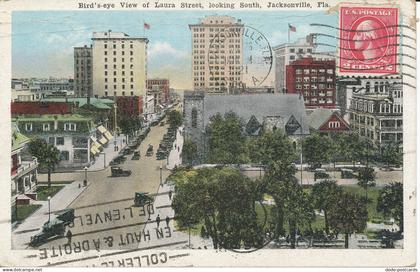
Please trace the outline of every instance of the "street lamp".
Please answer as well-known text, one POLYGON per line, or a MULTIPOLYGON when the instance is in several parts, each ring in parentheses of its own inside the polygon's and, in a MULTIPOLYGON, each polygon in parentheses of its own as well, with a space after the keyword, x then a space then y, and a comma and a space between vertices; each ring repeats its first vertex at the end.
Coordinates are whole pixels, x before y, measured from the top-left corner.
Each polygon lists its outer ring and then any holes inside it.
POLYGON ((163 186, 162 181, 162 166, 160 166, 160 186, 163 186))
POLYGON ((51 196, 48 196, 47 200, 48 198, 48 222, 50 222, 50 215, 51 213, 50 208, 50 204, 51 196))
POLYGON ((85 173, 85 178, 83 182, 85 187, 86 185, 87 187, 87 171, 88 169, 86 165, 84 169, 85 173))
POLYGON ((104 157, 104 170, 106 167, 106 153, 104 152, 99 153, 102 154, 104 157))

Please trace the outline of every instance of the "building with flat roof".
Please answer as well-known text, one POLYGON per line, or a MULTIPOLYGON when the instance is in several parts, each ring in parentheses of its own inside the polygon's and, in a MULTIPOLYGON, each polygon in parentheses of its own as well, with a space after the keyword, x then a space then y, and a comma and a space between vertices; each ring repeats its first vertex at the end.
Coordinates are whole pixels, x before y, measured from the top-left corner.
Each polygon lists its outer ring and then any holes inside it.
POLYGON ((243 80, 241 72, 243 68, 243 39, 244 25, 241 21, 229 16, 206 16, 200 20, 199 24, 190 24, 189 27, 191 32, 192 42, 192 69, 193 89, 207 92, 224 93, 232 93, 235 89, 240 88, 243 80))
POLYGON ((90 47, 86 45, 82 47, 75 47, 74 50, 74 89, 76 96, 93 96, 92 69, 92 44, 90 47))
POLYGON ((116 32, 108 31, 106 32, 94 32, 92 40, 92 73, 93 95, 100 97, 127 96, 143 96, 146 92, 147 66, 147 52, 148 38, 133 37, 121 32, 116 32))

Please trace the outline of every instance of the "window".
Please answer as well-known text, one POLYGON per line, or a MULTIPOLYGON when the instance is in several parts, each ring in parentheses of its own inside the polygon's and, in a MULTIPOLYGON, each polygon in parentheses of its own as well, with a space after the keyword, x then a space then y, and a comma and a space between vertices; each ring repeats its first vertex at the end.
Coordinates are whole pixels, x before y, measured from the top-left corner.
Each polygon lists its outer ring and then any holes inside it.
POLYGON ((193 108, 191 113, 192 127, 195 128, 197 127, 197 109, 195 108, 193 108))
POLYGON ((64 126, 64 130, 67 131, 76 131, 76 124, 74 123, 65 123, 64 126))
POLYGON ((293 56, 292 54, 289 58, 290 60, 294 60, 295 58, 294 54, 293 56))
POLYGON ((113 49, 116 49, 116 44, 113 44, 113 49))
POLYGON ((366 85, 366 92, 370 92, 370 82, 367 82, 366 85))
POLYGON ((53 137, 49 137, 48 139, 48 143, 51 145, 55 145, 55 138, 53 137))
POLYGON ((108 93, 109 92, 105 91, 105 97, 108 97, 108 93))
POLYGON ((69 159, 69 152, 67 151, 61 151, 60 154, 60 159, 63 161, 68 161, 69 159))
POLYGON ((25 130, 28 131, 32 131, 33 125, 32 127, 32 123, 26 123, 25 126, 25 130))
POLYGON ((104 48, 107 49, 107 44, 104 44, 104 48))
POLYGON ((64 145, 64 137, 56 137, 56 145, 64 145))
POLYGON ((41 126, 43 126, 43 131, 50 131, 50 124, 49 123, 45 123, 41 126))
POLYGON ((295 49, 294 48, 290 48, 290 53, 294 53, 295 51, 295 49))
POLYGON ((104 58, 104 62, 107 62, 107 58, 104 58))
POLYGON ((104 73, 106 77, 108 74, 108 72, 106 71, 104 73))
POLYGON ((130 51, 130 55, 133 55, 133 51, 130 51))
POLYGON ((134 87, 134 85, 130 85, 130 88, 133 89, 134 87))

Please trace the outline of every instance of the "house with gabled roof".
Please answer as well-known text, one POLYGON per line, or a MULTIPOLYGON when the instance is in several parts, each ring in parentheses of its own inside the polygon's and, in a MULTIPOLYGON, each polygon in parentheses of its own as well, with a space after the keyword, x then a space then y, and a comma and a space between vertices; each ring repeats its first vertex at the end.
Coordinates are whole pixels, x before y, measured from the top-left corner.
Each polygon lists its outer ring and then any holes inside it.
POLYGON ((319 108, 312 111, 308 118, 308 123, 311 130, 323 133, 340 132, 349 132, 350 128, 349 124, 345 121, 343 117, 341 117, 338 111, 331 109, 319 108))

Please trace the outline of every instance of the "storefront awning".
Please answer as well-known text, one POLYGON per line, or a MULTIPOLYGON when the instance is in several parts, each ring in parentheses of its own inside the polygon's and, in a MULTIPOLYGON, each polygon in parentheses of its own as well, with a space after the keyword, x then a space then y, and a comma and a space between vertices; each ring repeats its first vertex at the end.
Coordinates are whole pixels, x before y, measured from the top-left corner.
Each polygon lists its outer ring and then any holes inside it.
POLYGON ((96 149, 100 150, 100 149, 102 146, 98 143, 97 139, 93 136, 90 137, 91 141, 91 147, 95 147, 96 149))
POLYGON ((102 137, 99 141, 100 144, 105 145, 108 141, 106 137, 102 137))
MULTIPOLYGON (((112 134, 103 126, 102 125, 97 128, 101 134, 102 133, 105 136, 108 141, 111 141, 113 138, 112 134)), ((99 141, 102 143, 101 141, 102 139, 99 141)))
POLYGON ((96 155, 100 153, 100 151, 96 146, 92 146, 90 150, 90 152, 94 155, 96 155))

